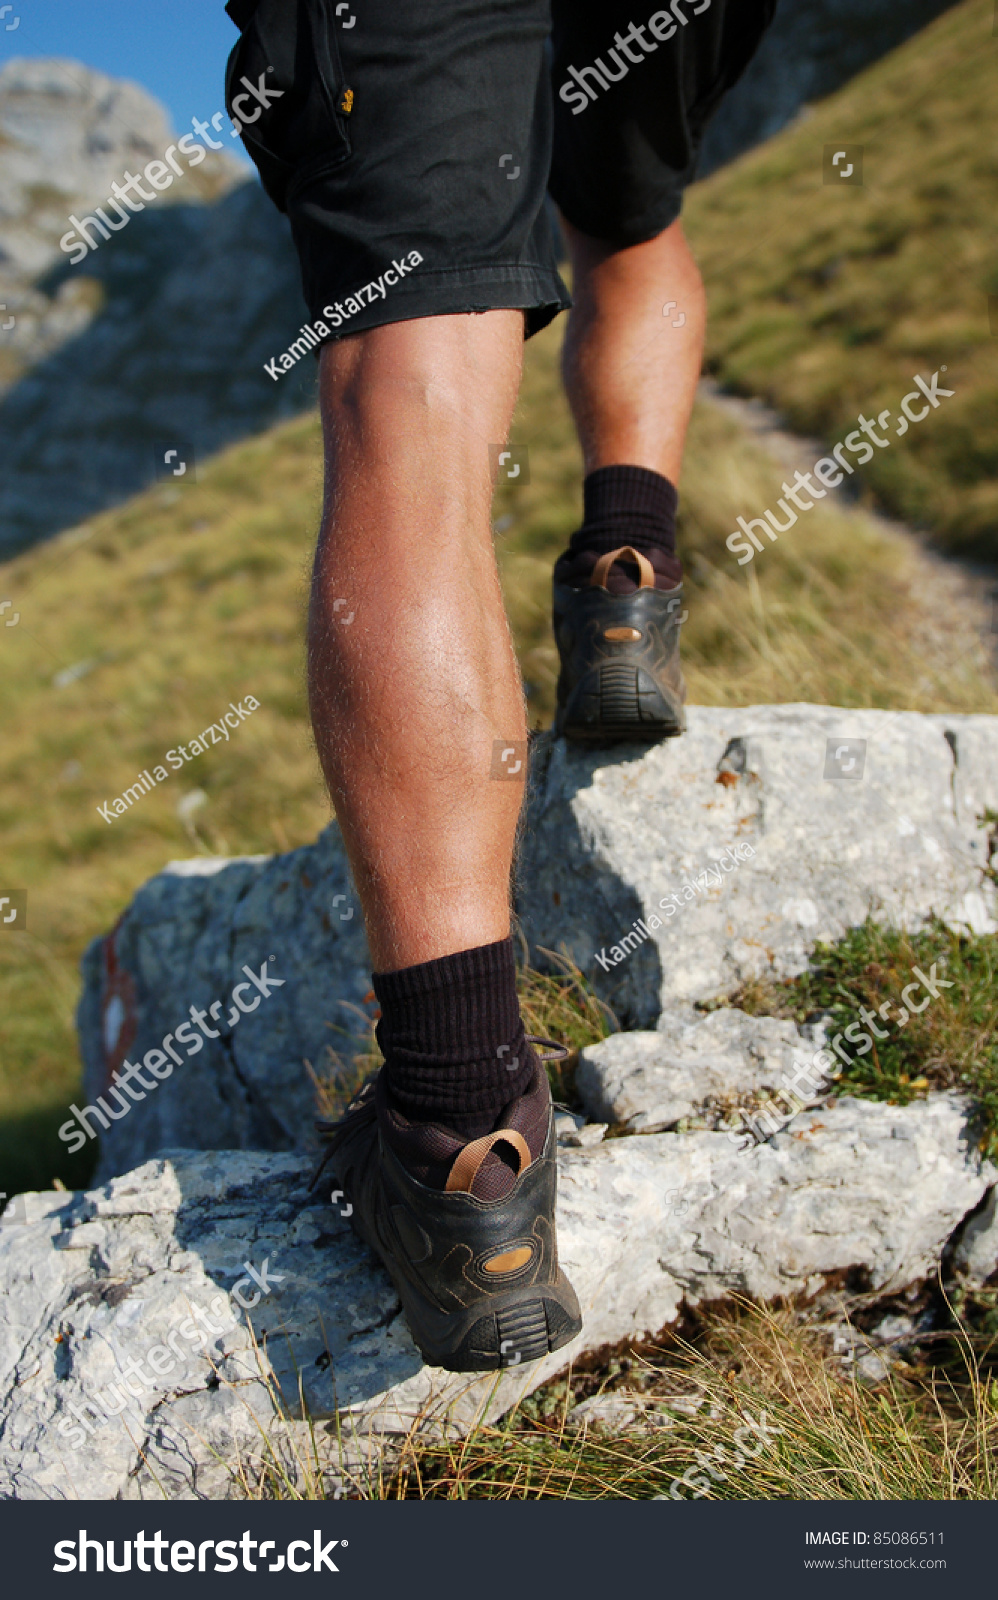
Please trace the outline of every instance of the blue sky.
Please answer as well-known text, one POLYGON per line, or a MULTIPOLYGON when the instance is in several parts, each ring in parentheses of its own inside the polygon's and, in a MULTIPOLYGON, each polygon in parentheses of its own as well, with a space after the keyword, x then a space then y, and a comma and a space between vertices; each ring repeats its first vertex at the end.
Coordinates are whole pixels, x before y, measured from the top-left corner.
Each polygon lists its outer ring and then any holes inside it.
MULTIPOLYGON (((116 77, 127 78, 138 83, 165 104, 178 131, 189 128, 192 116, 206 118, 223 107, 224 62, 239 33, 225 13, 223 0, 14 0, 0 19, 0 65, 13 56, 61 56, 73 58, 116 77), (19 16, 17 28, 10 27, 19 16)), ((242 145, 232 140, 231 154, 243 157, 242 145)))

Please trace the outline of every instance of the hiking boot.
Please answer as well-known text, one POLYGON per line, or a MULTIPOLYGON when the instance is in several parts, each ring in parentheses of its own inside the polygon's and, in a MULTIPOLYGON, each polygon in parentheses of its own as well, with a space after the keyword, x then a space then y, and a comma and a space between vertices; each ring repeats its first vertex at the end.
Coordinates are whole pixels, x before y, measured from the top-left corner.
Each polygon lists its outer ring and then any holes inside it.
POLYGON ((338 1124, 318 1124, 329 1145, 319 1171, 329 1162, 353 1210, 352 1223, 360 1237, 382 1259, 399 1296, 413 1338, 427 1364, 458 1372, 487 1371, 535 1361, 578 1335, 582 1325, 577 1297, 558 1264, 555 1231, 556 1147, 551 1099, 545 1067, 539 1060, 527 1092, 505 1109, 490 1134, 467 1142, 439 1123, 410 1123, 390 1101, 385 1067, 367 1081, 338 1124))
POLYGON ((658 741, 684 732, 686 689, 678 659, 683 584, 663 591, 655 587, 655 571, 645 555, 627 546, 600 556, 585 587, 554 581, 553 625, 561 661, 554 732, 572 740, 605 743, 620 741, 658 741), (624 560, 637 566, 640 584, 630 593, 611 593, 606 584, 613 563, 624 560))

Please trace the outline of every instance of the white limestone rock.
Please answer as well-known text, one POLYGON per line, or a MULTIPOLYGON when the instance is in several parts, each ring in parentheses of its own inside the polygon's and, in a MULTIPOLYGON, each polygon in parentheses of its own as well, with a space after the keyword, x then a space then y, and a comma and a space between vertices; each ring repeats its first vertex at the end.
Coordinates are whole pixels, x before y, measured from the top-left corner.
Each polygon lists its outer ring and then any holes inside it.
POLYGON ((762 1300, 816 1294, 830 1278, 890 1295, 933 1274, 954 1235, 996 1179, 967 1134, 967 1106, 951 1093, 904 1108, 840 1099, 831 1110, 804 1114, 767 1144, 743 1151, 722 1132, 617 1137, 591 1148, 559 1149, 560 1254, 583 1307, 585 1330, 571 1346, 537 1364, 471 1380, 424 1367, 407 1332, 390 1280, 352 1234, 342 1201, 327 1189, 306 1205, 307 1166, 296 1153, 175 1152, 88 1193, 28 1195, 0 1234, 0 1498, 235 1496, 240 1464, 252 1479, 271 1450, 299 1482, 311 1452, 297 1394, 317 1422, 319 1457, 347 1482, 363 1484, 367 1463, 415 1424, 466 1430, 477 1415, 496 1416, 585 1351, 654 1335, 689 1307, 738 1293, 762 1300), (123 1414, 99 1417, 124 1405, 123 1367, 134 1394, 123 1414))
POLYGON ((969 1219, 954 1249, 952 1263, 968 1287, 979 1288, 998 1279, 998 1190, 992 1189, 980 1211, 969 1219))
POLYGON ((224 1002, 208 1024, 220 1037, 205 1037, 198 1052, 188 1040, 172 1046, 182 1059, 152 1090, 101 1132, 100 1178, 126 1171, 167 1147, 300 1149, 314 1146, 315 1091, 308 1067, 321 1074, 333 1070, 332 1050, 344 1063, 368 1043, 370 963, 361 917, 337 826, 333 823, 312 846, 279 856, 172 863, 142 887, 121 920, 105 939, 93 941, 83 960, 84 987, 77 1018, 84 1068, 83 1105, 107 1101, 111 1075, 127 1059, 135 1064, 189 1019, 192 1006, 206 1013, 216 1001, 224 1002), (258 975, 263 962, 278 985, 265 1000, 249 988, 240 998, 261 1001, 252 1014, 240 1014, 230 999, 247 966, 258 975))
POLYGON ((737 1104, 752 1103, 781 1088, 782 1074, 790 1075, 796 1063, 809 1060, 816 1050, 791 1021, 749 1016, 737 1009, 724 1007, 705 1016, 663 1013, 657 1030, 619 1033, 582 1050, 575 1080, 577 1092, 589 1114, 635 1133, 659 1132, 695 1118, 702 1126, 716 1127, 737 1104))
POLYGON ((951 926, 980 933, 997 930, 995 884, 986 875, 990 837, 980 818, 998 808, 998 717, 919 714, 792 704, 731 709, 690 707, 686 735, 654 746, 590 750, 544 736, 535 743, 518 879, 521 925, 536 962, 544 950, 567 951, 627 1028, 654 1027, 662 1011, 732 992, 748 980, 802 972, 817 941, 834 941, 871 913, 888 923, 916 928, 936 914, 951 926))

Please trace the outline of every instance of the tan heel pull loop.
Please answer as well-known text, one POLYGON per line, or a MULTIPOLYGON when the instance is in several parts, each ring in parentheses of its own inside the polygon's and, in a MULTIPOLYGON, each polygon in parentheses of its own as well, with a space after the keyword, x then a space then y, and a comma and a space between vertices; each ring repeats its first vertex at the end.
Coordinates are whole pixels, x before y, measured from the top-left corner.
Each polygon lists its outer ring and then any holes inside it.
POLYGON ((485 1158, 497 1142, 505 1141, 516 1151, 519 1162, 518 1178, 529 1166, 533 1158, 525 1138, 515 1130, 508 1129, 495 1131, 466 1145, 456 1158, 450 1171, 445 1187, 445 1192, 471 1192, 476 1177, 485 1158))
POLYGON ((594 567, 590 579, 590 586, 606 588, 606 580, 613 564, 623 558, 632 561, 638 568, 640 577, 639 588, 655 588, 655 573, 651 563, 645 555, 632 547, 626 546, 601 556, 594 567))

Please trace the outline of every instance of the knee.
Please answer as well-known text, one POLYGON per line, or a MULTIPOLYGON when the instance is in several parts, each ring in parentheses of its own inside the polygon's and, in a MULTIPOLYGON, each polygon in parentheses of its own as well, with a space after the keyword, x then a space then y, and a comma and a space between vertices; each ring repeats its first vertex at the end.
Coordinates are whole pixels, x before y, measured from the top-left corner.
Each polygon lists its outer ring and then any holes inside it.
POLYGON ((456 442, 462 434, 478 432, 491 423, 496 438, 491 412, 513 408, 522 346, 522 313, 503 311, 474 315, 441 316, 391 324, 324 348, 320 369, 320 402, 327 438, 361 437, 373 441, 383 435, 391 440, 393 456, 408 437, 444 433, 456 442))

